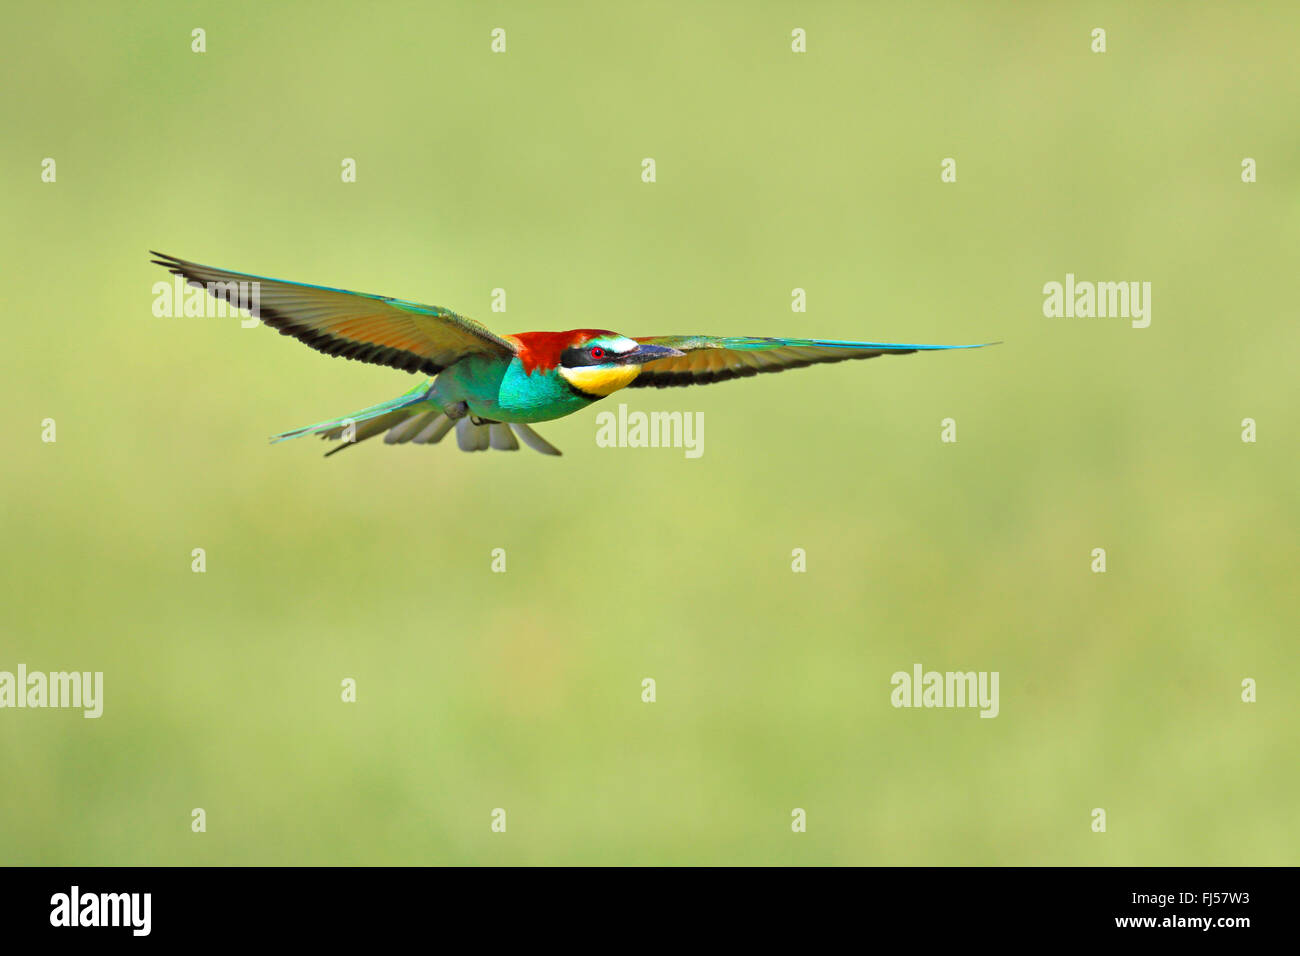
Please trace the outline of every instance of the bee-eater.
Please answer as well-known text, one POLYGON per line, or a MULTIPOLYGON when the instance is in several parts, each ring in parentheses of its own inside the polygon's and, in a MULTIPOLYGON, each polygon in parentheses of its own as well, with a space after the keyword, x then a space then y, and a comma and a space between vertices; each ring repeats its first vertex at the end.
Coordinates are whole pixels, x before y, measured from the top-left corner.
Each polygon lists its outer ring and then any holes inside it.
POLYGON ((273 436, 273 443, 313 432, 329 440, 346 440, 327 455, 386 431, 385 443, 437 444, 454 426, 461 450, 518 450, 516 437, 543 454, 561 454, 529 425, 568 416, 625 387, 669 387, 711 383, 816 364, 924 351, 981 347, 838 341, 812 339, 678 335, 631 338, 612 331, 591 328, 498 335, 476 321, 446 309, 383 296, 279 280, 213 268, 154 252, 153 262, 236 307, 249 308, 263 322, 323 353, 433 376, 397 398, 349 415, 273 436))

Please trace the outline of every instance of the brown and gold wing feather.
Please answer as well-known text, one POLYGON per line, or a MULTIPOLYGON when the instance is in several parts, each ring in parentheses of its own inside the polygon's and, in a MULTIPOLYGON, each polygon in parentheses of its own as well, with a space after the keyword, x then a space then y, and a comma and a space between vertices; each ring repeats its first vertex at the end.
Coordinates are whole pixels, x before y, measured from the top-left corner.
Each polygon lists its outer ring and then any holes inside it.
POLYGON ((477 322, 446 309, 387 297, 274 279, 209 267, 155 252, 153 262, 235 306, 251 309, 264 323, 328 355, 433 375, 468 354, 483 353, 509 356, 515 353, 515 346, 477 322))
POLYGON ((637 342, 670 347, 686 353, 646 364, 629 387, 667 387, 706 384, 764 373, 771 373, 817 364, 869 358, 887 354, 906 354, 915 352, 981 347, 977 345, 958 346, 857 342, 828 340, 748 337, 679 336, 637 337, 637 342))

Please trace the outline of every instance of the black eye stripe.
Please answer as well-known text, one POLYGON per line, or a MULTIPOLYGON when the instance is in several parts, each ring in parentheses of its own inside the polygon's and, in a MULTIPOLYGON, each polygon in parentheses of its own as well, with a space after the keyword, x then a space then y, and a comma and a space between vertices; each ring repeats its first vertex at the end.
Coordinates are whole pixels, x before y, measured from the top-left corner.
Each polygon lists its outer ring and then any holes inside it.
POLYGON ((568 348, 561 353, 561 366, 572 368, 601 364, 617 358, 617 354, 607 347, 601 345, 568 348), (592 354, 593 350, 599 350, 602 354, 598 356, 592 354))

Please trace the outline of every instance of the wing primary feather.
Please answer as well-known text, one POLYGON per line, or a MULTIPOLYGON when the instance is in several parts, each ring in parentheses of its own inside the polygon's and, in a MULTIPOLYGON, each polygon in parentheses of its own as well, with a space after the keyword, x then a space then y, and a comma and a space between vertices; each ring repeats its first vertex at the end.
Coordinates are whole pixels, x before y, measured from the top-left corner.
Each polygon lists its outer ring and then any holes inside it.
POLYGON ((677 336, 638 337, 641 343, 669 346, 684 353, 644 365, 629 387, 670 387, 707 384, 766 373, 773 373, 813 365, 876 357, 881 355, 974 348, 997 343, 984 343, 976 345, 932 345, 750 337, 677 336))
POLYGON ((222 270, 152 251, 152 262, 236 308, 246 309, 283 335, 290 335, 324 354, 396 368, 404 371, 434 375, 468 354, 492 354, 509 357, 517 353, 516 345, 477 322, 440 307, 423 305, 396 298, 222 270))

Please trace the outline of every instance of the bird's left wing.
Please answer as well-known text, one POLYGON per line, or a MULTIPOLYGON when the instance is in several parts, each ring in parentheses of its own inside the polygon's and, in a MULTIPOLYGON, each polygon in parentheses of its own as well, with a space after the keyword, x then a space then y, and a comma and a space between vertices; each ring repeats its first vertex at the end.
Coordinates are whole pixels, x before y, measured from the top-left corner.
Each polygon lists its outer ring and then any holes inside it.
POLYGON ((256 314, 264 323, 326 354, 433 375, 467 354, 482 353, 509 356, 517 352, 514 345, 477 322, 445 309, 377 295, 279 280, 213 268, 154 252, 153 262, 239 308, 256 307, 256 314))
POLYGON ((868 358, 888 354, 907 354, 913 352, 982 347, 978 345, 936 345, 877 343, 783 338, 689 336, 637 337, 638 342, 674 348, 686 354, 646 363, 629 387, 663 387, 705 384, 764 373, 769 373, 816 364, 868 358))

